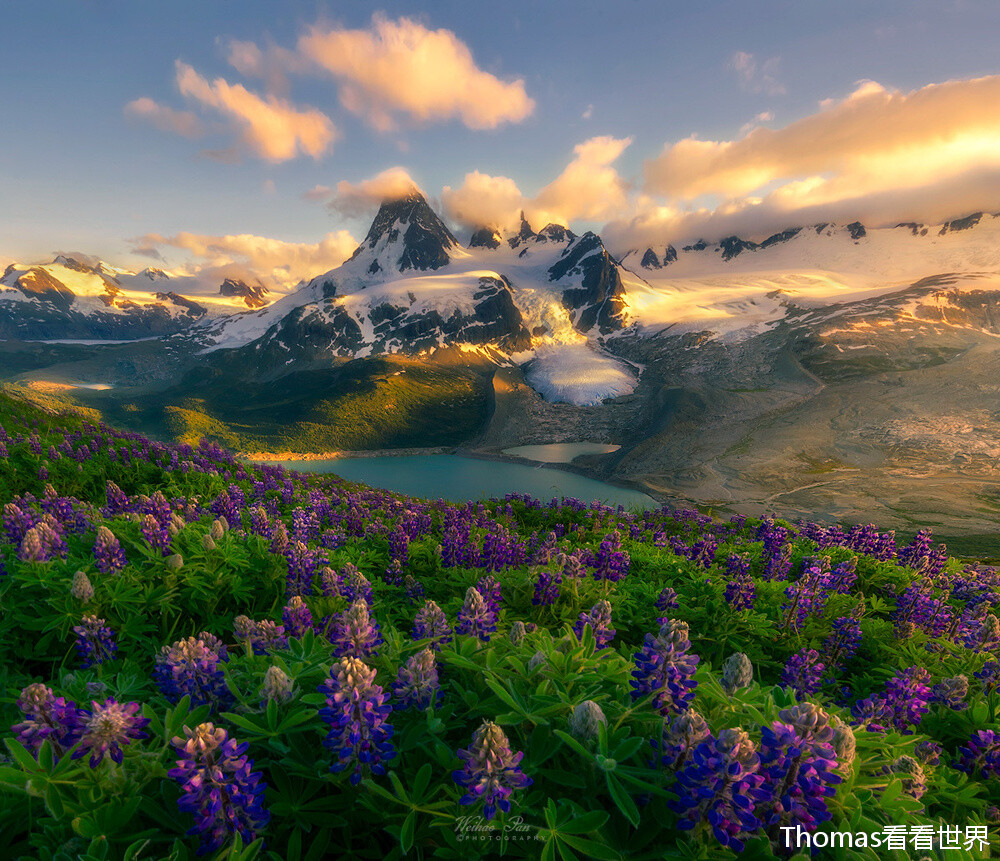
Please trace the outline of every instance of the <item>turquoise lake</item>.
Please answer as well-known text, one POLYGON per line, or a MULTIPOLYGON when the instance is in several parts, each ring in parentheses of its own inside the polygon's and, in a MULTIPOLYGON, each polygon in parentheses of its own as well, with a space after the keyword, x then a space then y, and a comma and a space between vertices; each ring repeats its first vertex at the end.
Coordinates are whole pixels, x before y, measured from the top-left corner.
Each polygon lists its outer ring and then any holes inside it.
POLYGON ((627 508, 656 508, 660 505, 646 494, 584 477, 558 469, 484 460, 453 455, 415 455, 398 457, 385 456, 304 461, 278 461, 285 467, 304 472, 329 473, 374 487, 429 499, 443 499, 454 502, 504 497, 508 493, 528 494, 546 503, 554 497, 574 497, 588 503, 597 500, 612 505, 622 504, 627 508))

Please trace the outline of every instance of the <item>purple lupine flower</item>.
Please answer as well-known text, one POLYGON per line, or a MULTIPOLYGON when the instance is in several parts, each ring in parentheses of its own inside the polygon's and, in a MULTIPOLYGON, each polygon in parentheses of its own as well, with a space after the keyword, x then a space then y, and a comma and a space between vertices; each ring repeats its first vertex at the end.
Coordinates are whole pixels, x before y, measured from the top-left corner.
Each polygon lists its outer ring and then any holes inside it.
POLYGON ((403 573, 402 566, 398 559, 393 559, 383 573, 383 582, 389 585, 401 585, 403 582, 403 573))
POLYGON ((83 615, 80 626, 73 626, 73 632, 77 635, 76 648, 82 660, 82 667, 87 668, 114 659, 117 653, 117 645, 114 631, 107 626, 105 620, 92 615, 83 615))
POLYGON ((329 677, 318 689, 326 695, 326 707, 320 710, 319 715, 331 728, 323 744, 334 751, 337 758, 330 770, 337 773, 353 766, 350 782, 355 785, 359 784, 365 768, 377 775, 386 773, 382 762, 395 757, 395 750, 390 740, 394 728, 386 721, 393 707, 388 703, 389 696, 375 682, 376 672, 357 657, 345 656, 331 667, 329 677))
POLYGON ((792 566, 792 544, 783 544, 775 548, 767 557, 763 574, 765 580, 783 580, 787 578, 792 566))
POLYGON ((872 732, 885 734, 893 719, 892 711, 888 706, 884 697, 880 695, 875 694, 855 703, 851 709, 852 718, 858 726, 872 732))
POLYGON ((927 683, 931 679, 928 671, 921 667, 912 667, 900 672, 886 683, 885 702, 892 715, 891 720, 896 729, 905 734, 912 734, 911 726, 919 724, 923 716, 928 710, 928 702, 931 696, 931 689, 927 683))
POLYGON ((42 525, 38 525, 29 529, 21 540, 17 555, 22 562, 43 563, 51 561, 52 555, 50 546, 43 539, 42 525))
POLYGON ((553 604, 558 598, 560 589, 561 573, 554 574, 544 568, 539 570, 534 586, 532 601, 533 606, 547 606, 553 604))
POLYGON ((35 524, 35 518, 30 510, 26 511, 13 502, 4 504, 3 513, 3 519, 4 529, 8 542, 12 544, 20 544, 26 534, 35 524))
POLYGON ((927 788, 926 776, 922 765, 915 757, 908 755, 901 755, 892 762, 890 766, 884 767, 884 772, 900 780, 903 792, 917 800, 921 799, 926 792, 927 788))
POLYGON ((253 535, 260 536, 267 539, 271 539, 271 526, 267 512, 263 507, 257 506, 251 510, 250 525, 250 530, 253 535))
POLYGON ((143 537, 152 549, 160 551, 161 555, 168 557, 170 548, 171 538, 167 527, 151 514, 146 514, 142 518, 140 527, 143 537))
POLYGON ((289 540, 286 525, 280 520, 273 525, 270 547, 270 551, 274 554, 283 555, 288 548, 289 540))
POLYGON ((320 594, 326 597, 339 597, 341 594, 341 583, 340 576, 331 567, 323 567, 320 571, 319 588, 320 594))
MULTIPOLYGON (((799 727, 787 722, 775 721, 769 727, 763 726, 760 753, 761 772, 765 777, 771 798, 754 810, 773 839, 777 839, 780 828, 791 826, 810 832, 816 831, 820 824, 833 818, 827 807, 827 799, 836 794, 836 786, 843 780, 836 772, 838 762, 830 741, 834 730, 827 724, 821 731, 803 733, 799 727)), ((808 704, 802 704, 824 715, 821 710, 808 704)), ((793 710, 784 710, 782 716, 793 710)))
POLYGON ((585 577, 587 573, 583 559, 583 551, 576 551, 571 553, 558 554, 557 560, 562 567, 562 578, 569 580, 579 580, 585 577))
POLYGON ((853 657, 859 647, 862 636, 860 621, 852 615, 836 619, 833 623, 831 633, 824 643, 822 650, 825 664, 831 669, 841 666, 853 657))
POLYGON ((750 559, 748 555, 731 554, 727 560, 727 575, 729 579, 725 591, 725 599, 734 611, 753 609, 756 593, 756 586, 750 572, 750 559))
POLYGON ((832 575, 828 568, 829 562, 827 556, 810 561, 803 561, 803 574, 784 593, 789 600, 783 605, 784 619, 781 625, 786 629, 799 632, 810 616, 822 614, 831 593, 832 575))
POLYGON ((285 649, 288 645, 288 640, 284 626, 281 626, 270 620, 254 621, 243 614, 234 618, 234 631, 236 639, 242 642, 249 642, 254 654, 260 655, 268 653, 278 649, 285 649))
POLYGON ((589 625, 593 633, 598 648, 606 648, 617 633, 615 629, 611 627, 612 621, 612 609, 610 603, 606 600, 601 600, 594 605, 589 612, 581 613, 573 629, 578 639, 582 639, 585 627, 589 625))
POLYGON ((217 638, 203 631, 198 638, 189 637, 176 642, 170 646, 163 646, 155 661, 153 679, 158 688, 171 703, 177 703, 185 695, 190 696, 192 707, 208 704, 223 711, 231 702, 232 696, 226 684, 221 664, 228 660, 228 653, 217 638))
POLYGON ((78 742, 83 731, 84 722, 88 714, 85 710, 78 709, 75 703, 62 697, 57 698, 51 689, 40 683, 32 683, 22 690, 17 702, 18 707, 25 716, 25 720, 12 726, 12 731, 23 746, 37 756, 38 751, 44 741, 48 740, 57 759, 78 742))
POLYGON ((651 740, 651 744, 659 755, 659 763, 662 767, 677 771, 685 765, 694 749, 711 736, 711 731, 703 717, 696 710, 691 709, 669 716, 664 719, 660 741, 651 740))
POLYGON ((185 738, 175 737, 170 741, 180 757, 167 775, 181 785, 182 794, 178 802, 179 810, 194 814, 196 824, 186 833, 201 836, 199 855, 219 850, 238 834, 245 846, 256 840, 269 821, 269 813, 263 806, 263 797, 266 786, 261 781, 261 772, 252 772, 253 762, 246 757, 247 743, 239 744, 222 728, 217 728, 211 723, 203 723, 192 729, 184 727, 185 738))
POLYGON ((409 540, 409 536, 401 525, 397 525, 390 533, 388 537, 390 556, 391 559, 397 561, 402 565, 406 565, 409 560, 408 550, 409 540))
POLYGON ((632 671, 631 694, 634 701, 650 694, 654 695, 652 706, 662 715, 684 712, 689 708, 697 685, 694 675, 699 659, 698 655, 688 654, 691 645, 688 635, 688 625, 682 621, 666 620, 657 635, 645 634, 643 646, 635 657, 636 668, 632 671))
POLYGON ((814 649, 804 648, 790 657, 785 664, 781 679, 781 685, 793 689, 801 697, 806 697, 816 693, 820 688, 826 667, 820 660, 820 653, 814 649))
POLYGON ((922 764, 934 767, 940 765, 940 757, 943 752, 942 745, 932 740, 925 740, 917 744, 914 749, 914 755, 922 764))
POLYGON ((679 816, 678 829, 691 830, 706 822, 719 843, 737 852, 744 849, 743 840, 762 825, 754 811, 757 805, 767 800, 769 794, 761 788, 765 778, 760 773, 760 758, 748 734, 738 727, 722 730, 717 737, 711 737, 696 747, 688 764, 679 772, 673 790, 679 797, 669 805, 679 816))
POLYGON ((433 600, 428 600, 422 608, 417 612, 411 634, 413 640, 430 639, 428 646, 433 650, 440 650, 442 645, 451 641, 452 637, 452 629, 443 610, 433 600))
POLYGON ((503 602, 501 587, 499 582, 493 575, 487 575, 480 578, 475 587, 481 595, 486 606, 496 620, 503 602))
POLYGON ((311 611, 300 595, 293 595, 282 611, 282 619, 285 630, 289 637, 300 638, 309 630, 313 630, 314 620, 311 611))
POLYGON ((119 703, 113 698, 109 698, 102 704, 92 702, 93 708, 83 724, 79 747, 73 754, 74 760, 90 753, 89 766, 94 769, 107 754, 114 762, 121 764, 123 760, 123 746, 128 746, 131 741, 149 737, 143 729, 151 721, 138 715, 142 706, 137 702, 119 703))
POLYGON ((336 619, 329 637, 334 647, 335 654, 339 657, 349 656, 360 657, 367 657, 378 653, 378 647, 385 641, 380 632, 380 626, 370 614, 369 605, 362 599, 358 599, 336 619))
POLYGON ((982 669, 974 674, 976 678, 980 679, 987 695, 1000 689, 1000 661, 987 661, 982 669))
POLYGON ((423 598, 425 594, 424 588, 421 582, 408 573, 404 578, 404 588, 406 596, 412 603, 423 598))
POLYGON ((393 692, 400 702, 400 708, 425 709, 441 697, 441 693, 434 653, 431 649, 427 648, 408 659, 405 665, 399 668, 397 678, 393 685, 393 692))
POLYGON ((594 579, 616 582, 628 574, 630 563, 630 557, 627 551, 623 551, 620 533, 616 530, 606 535, 599 547, 595 560, 594 579))
POLYGON ((958 711, 970 707, 966 700, 969 690, 969 682, 967 676, 961 674, 954 677, 943 679, 940 683, 933 685, 931 695, 931 702, 941 704, 950 709, 958 711))
POLYGON ((317 551, 311 549, 301 541, 291 541, 284 551, 288 571, 286 579, 286 596, 298 596, 309 594, 312 590, 312 583, 318 562, 317 551))
POLYGON ((992 730, 980 730, 975 732, 966 744, 958 748, 959 757, 955 763, 955 767, 976 778, 983 780, 1000 778, 1000 734, 992 730))
POLYGON ((341 590, 342 595, 351 603, 360 599, 373 604, 373 590, 370 582, 358 568, 350 563, 346 563, 342 569, 341 590))
POLYGON ((668 586, 663 589, 659 594, 654 604, 655 608, 661 612, 665 612, 669 609, 677 608, 679 605, 677 599, 678 597, 676 592, 673 588, 668 586))
POLYGON ((488 608, 480 592, 475 587, 469 587, 463 604, 458 613, 458 623, 455 629, 455 633, 477 637, 483 642, 488 642, 492 633, 496 631, 496 623, 494 614, 488 608))
POLYGON ((533 781, 521 771, 519 766, 524 753, 512 751, 508 740, 502 729, 492 722, 485 721, 474 733, 472 743, 468 749, 459 751, 458 756, 464 763, 464 768, 453 772, 453 778, 457 784, 465 789, 467 793, 459 800, 462 805, 473 804, 482 798, 484 802, 483 815, 486 820, 492 820, 498 809, 506 813, 511 810, 510 797, 515 790, 527 788, 533 781))
POLYGON ((898 636, 903 639, 911 636, 914 629, 920 629, 933 637, 942 636, 951 626, 954 620, 954 612, 948 602, 948 590, 939 593, 931 578, 927 577, 911 583, 900 596, 892 616, 898 636))

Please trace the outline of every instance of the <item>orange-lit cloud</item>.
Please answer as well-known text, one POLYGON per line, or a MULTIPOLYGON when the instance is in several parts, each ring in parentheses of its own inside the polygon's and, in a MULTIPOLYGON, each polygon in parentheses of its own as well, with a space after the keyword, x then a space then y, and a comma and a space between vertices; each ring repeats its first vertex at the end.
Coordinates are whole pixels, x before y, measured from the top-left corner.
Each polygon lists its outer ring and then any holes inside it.
POLYGON ((994 211, 1000 198, 1000 116, 994 108, 1000 101, 1000 75, 930 85, 909 93, 887 89, 872 81, 863 82, 845 99, 824 101, 817 112, 779 129, 756 128, 732 141, 704 141, 691 137, 666 146, 660 155, 644 163, 644 194, 634 201, 634 213, 620 216, 607 228, 609 235, 634 244, 671 239, 717 238, 732 233, 761 236, 779 229, 822 221, 859 219, 873 225, 910 221, 933 223, 981 210, 994 211))
POLYGON ((220 273, 246 275, 259 278, 267 285, 286 289, 304 279, 308 279, 338 266, 352 254, 358 243, 345 229, 327 235, 317 243, 297 243, 249 234, 215 236, 183 232, 172 236, 150 233, 133 240, 134 252, 162 260, 164 249, 172 248, 184 251, 190 259, 181 269, 190 275, 210 273, 215 278, 220 273))
POLYGON ((363 117, 376 129, 386 131, 396 127, 399 113, 421 122, 456 118, 472 129, 491 129, 507 122, 520 122, 532 113, 534 102, 526 93, 523 80, 504 81, 478 67, 468 47, 453 32, 444 29, 430 30, 417 22, 404 17, 394 21, 376 13, 369 28, 362 30, 332 29, 315 26, 298 40, 298 52, 338 79, 340 100, 348 110, 363 117))
POLYGON ((412 191, 420 191, 419 187, 403 167, 394 167, 383 171, 374 177, 358 183, 343 181, 339 182, 329 202, 330 207, 348 217, 357 217, 367 214, 384 200, 402 197, 412 191))
POLYGON ((525 197, 512 179, 475 172, 467 174, 462 185, 456 189, 446 186, 442 192, 442 203, 448 216, 468 227, 487 225, 503 229, 516 226, 522 209, 536 229, 550 222, 567 225, 574 221, 597 221, 616 217, 628 210, 628 186, 612 165, 631 143, 632 138, 618 139, 608 136, 600 136, 588 140, 574 147, 574 157, 560 175, 533 197, 525 197))
POLYGON ((336 128, 326 115, 314 108, 300 110, 287 101, 274 96, 260 97, 239 84, 230 84, 222 77, 210 82, 188 65, 178 60, 176 67, 177 86, 182 94, 218 111, 229 118, 239 128, 243 144, 257 155, 270 161, 279 162, 293 158, 301 152, 318 159, 328 150, 338 135, 336 128))
POLYGON ((886 89, 873 82, 864 82, 846 99, 826 104, 822 110, 778 130, 758 128, 739 140, 718 142, 689 138, 667 146, 659 156, 645 163, 646 191, 688 200, 704 194, 746 195, 770 183, 823 178, 821 183, 810 182, 810 198, 839 199, 852 192, 916 186, 940 178, 942 170, 955 174, 987 161, 1000 164, 1000 115, 995 108, 1000 101, 1000 76, 930 85, 907 94, 886 89))
POLYGON ((200 137, 204 132, 204 128, 198 117, 191 112, 179 111, 160 104, 148 97, 141 97, 126 104, 124 111, 126 115, 152 123, 158 129, 191 138, 200 137))

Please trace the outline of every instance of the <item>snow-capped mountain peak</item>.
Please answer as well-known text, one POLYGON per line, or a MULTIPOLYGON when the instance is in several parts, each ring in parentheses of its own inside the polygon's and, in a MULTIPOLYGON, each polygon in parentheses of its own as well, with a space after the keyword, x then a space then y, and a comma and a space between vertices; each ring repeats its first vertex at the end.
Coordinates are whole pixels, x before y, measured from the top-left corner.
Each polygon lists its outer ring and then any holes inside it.
POLYGON ((362 263, 367 275, 373 276, 404 272, 408 270, 436 270, 448 264, 451 259, 449 251, 460 246, 456 238, 428 204, 423 195, 415 189, 400 197, 383 201, 366 236, 347 263, 354 264, 351 269, 359 269, 362 263))

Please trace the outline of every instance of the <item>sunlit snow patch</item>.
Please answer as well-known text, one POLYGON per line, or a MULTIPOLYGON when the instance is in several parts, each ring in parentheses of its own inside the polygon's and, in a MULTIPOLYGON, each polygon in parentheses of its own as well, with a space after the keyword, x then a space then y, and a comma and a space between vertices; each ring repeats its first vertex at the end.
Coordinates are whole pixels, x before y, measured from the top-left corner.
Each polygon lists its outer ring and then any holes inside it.
POLYGON ((636 377, 625 364, 609 356, 599 353, 584 343, 540 347, 532 360, 524 366, 525 380, 546 400, 552 402, 564 402, 579 406, 598 405, 605 399, 633 393, 636 377))

